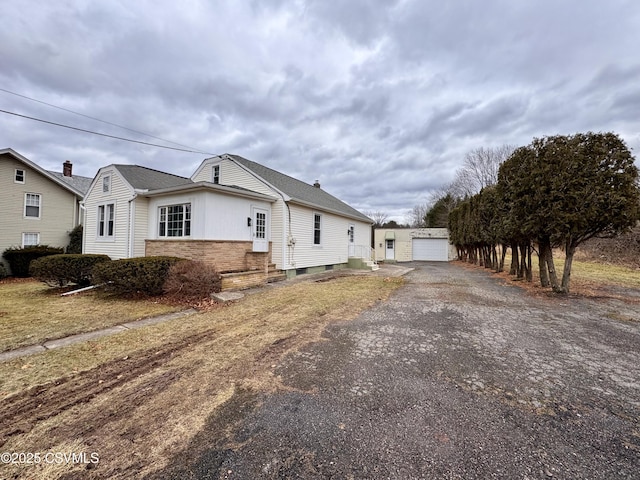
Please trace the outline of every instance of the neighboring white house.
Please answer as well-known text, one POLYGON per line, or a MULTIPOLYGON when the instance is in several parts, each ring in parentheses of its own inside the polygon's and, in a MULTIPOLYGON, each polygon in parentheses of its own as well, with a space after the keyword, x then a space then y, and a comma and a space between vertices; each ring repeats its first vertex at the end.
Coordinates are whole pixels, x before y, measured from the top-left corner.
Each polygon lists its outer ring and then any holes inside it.
POLYGON ((10 148, 0 149, 0 262, 4 262, 1 255, 8 247, 22 247, 42 244, 58 247, 66 247, 70 241, 69 234, 81 221, 80 203, 91 182, 91 178, 73 175, 71 162, 67 161, 63 163, 63 173, 46 170, 10 148))
MULTIPOLYGON (((360 266, 373 258, 369 243, 372 220, 321 189, 319 184, 311 185, 239 156, 226 154, 204 160, 190 179, 135 165, 111 165, 100 169, 91 185, 85 201, 86 216, 83 252, 88 253, 104 253, 115 259, 151 255, 169 255, 203 260, 214 265, 222 272, 262 272, 264 278, 255 277, 255 283, 265 280, 269 268, 284 271, 288 276, 349 265, 360 266)), ((253 282, 236 280, 241 288, 253 282)))
POLYGON ((375 250, 375 261, 399 262, 412 261, 446 261, 455 260, 457 253, 454 246, 449 243, 449 234, 447 228, 406 228, 394 229, 376 228, 374 232, 375 250))

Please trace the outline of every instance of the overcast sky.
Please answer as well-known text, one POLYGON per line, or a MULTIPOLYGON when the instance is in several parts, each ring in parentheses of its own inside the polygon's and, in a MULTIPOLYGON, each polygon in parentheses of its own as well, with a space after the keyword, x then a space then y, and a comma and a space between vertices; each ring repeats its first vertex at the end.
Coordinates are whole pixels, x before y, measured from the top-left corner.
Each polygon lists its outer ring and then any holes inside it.
MULTIPOLYGON (((636 0, 437 1, 417 0, 329 0, 267 1, 57 0, 52 2, 0 0, 0 88, 143 132, 211 154, 235 153, 310 183, 318 179, 324 189, 362 211, 381 210, 400 222, 414 205, 426 202, 433 191, 450 182, 468 151, 480 147, 528 144, 535 137, 591 131, 615 131, 637 155, 640 148, 640 3, 636 0)), ((47 169, 60 171, 63 160, 72 160, 75 174, 93 177, 99 167, 114 163, 134 163, 189 177, 207 154, 178 152, 91 135, 0 113, 0 148, 10 147, 47 169)), ((0 109, 50 121, 151 143, 171 144, 0 91, 0 109)))

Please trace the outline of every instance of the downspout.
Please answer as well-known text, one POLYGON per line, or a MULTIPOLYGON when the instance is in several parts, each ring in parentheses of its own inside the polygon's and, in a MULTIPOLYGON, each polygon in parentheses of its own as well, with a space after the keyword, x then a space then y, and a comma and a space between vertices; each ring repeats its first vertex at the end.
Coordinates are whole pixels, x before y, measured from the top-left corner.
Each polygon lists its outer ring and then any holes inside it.
POLYGON ((129 218, 128 225, 128 234, 127 257, 132 259, 134 256, 135 226, 135 199, 137 198, 137 194, 134 194, 132 198, 127 201, 129 206, 128 211, 129 218))
POLYGON ((84 199, 79 204, 79 222, 82 226, 82 242, 81 251, 83 254, 86 253, 86 240, 87 232, 85 227, 86 225, 86 208, 84 204, 84 199))

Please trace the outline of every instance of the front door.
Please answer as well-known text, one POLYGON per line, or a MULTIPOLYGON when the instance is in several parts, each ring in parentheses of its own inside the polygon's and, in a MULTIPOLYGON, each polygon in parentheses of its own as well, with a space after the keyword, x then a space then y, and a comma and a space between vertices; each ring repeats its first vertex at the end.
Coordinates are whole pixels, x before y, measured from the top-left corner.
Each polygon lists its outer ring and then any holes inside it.
POLYGON ((268 211, 265 209, 254 207, 252 209, 252 229, 253 251, 256 252, 269 252, 268 231, 268 211))
POLYGON ((355 255, 355 225, 353 224, 349 224, 348 233, 348 256, 350 257, 354 257, 355 255))
POLYGON ((390 260, 396 259, 395 258, 395 254, 394 250, 395 246, 395 241, 392 239, 388 239, 384 242, 386 242, 385 255, 385 259, 390 260))

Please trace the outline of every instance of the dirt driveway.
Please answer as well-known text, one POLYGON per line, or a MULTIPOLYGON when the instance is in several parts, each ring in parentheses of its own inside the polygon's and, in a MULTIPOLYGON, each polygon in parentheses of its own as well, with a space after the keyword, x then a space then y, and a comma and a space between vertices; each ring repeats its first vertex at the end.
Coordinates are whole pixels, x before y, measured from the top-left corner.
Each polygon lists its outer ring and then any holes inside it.
POLYGON ((455 264, 415 264, 416 269, 407 275, 408 282, 390 300, 360 315, 355 321, 335 324, 326 329, 325 339, 287 357, 275 370, 289 390, 265 396, 239 392, 185 451, 177 454, 172 467, 155 476, 161 478, 303 478, 380 479, 440 478, 579 479, 640 478, 640 304, 611 299, 533 297, 479 269, 467 269, 455 264))

